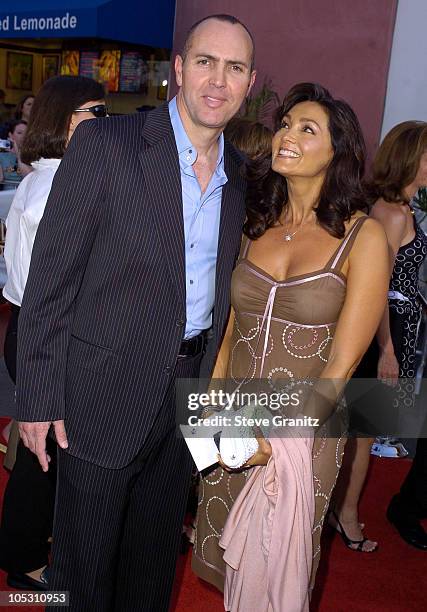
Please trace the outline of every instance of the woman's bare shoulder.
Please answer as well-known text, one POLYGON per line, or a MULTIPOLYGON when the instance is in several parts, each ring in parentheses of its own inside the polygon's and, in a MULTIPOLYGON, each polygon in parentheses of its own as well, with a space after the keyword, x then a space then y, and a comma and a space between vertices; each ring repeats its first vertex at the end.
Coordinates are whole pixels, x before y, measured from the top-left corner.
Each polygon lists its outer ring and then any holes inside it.
POLYGON ((367 254, 370 257, 375 257, 377 254, 382 253, 387 250, 387 236, 382 223, 376 219, 365 215, 366 219, 361 227, 350 255, 357 256, 363 254, 365 259, 367 254))

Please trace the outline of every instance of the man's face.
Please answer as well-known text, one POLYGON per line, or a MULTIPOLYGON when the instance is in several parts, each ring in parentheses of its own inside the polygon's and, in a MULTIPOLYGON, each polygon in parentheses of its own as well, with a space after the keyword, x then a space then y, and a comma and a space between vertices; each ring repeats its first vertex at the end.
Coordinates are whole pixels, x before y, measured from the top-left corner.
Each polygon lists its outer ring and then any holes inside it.
POLYGON ((176 79, 179 87, 178 102, 180 113, 195 126, 211 128, 223 128, 236 113, 251 89, 255 79, 255 71, 251 71, 252 43, 248 34, 241 25, 211 19, 200 24, 192 35, 188 52, 184 60, 178 55, 175 62, 176 79))

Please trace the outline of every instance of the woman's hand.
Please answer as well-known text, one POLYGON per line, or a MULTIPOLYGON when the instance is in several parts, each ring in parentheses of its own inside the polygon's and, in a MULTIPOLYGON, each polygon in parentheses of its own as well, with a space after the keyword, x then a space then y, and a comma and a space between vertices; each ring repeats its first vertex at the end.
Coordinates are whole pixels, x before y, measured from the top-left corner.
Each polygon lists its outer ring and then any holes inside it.
POLYGON ((225 464, 222 460, 220 455, 218 455, 218 462, 221 467, 226 471, 231 473, 234 472, 240 472, 244 469, 252 467, 259 465, 267 465, 268 462, 272 454, 272 449, 271 445, 264 437, 261 432, 258 428, 254 428, 254 432, 258 443, 258 450, 244 465, 239 468, 235 469, 231 468, 225 464))
POLYGON ((394 386, 397 384, 399 375, 399 364, 396 358, 394 351, 384 351, 380 353, 379 362, 378 360, 377 377, 378 379, 383 381, 387 384, 394 386))
POLYGON ((270 443, 260 433, 257 437, 258 445, 258 450, 246 463, 243 467, 251 467, 259 465, 267 465, 268 462, 272 454, 272 448, 270 443))
POLYGON ((10 140, 11 145, 10 152, 13 153, 19 158, 19 148, 17 142, 11 139, 10 140))

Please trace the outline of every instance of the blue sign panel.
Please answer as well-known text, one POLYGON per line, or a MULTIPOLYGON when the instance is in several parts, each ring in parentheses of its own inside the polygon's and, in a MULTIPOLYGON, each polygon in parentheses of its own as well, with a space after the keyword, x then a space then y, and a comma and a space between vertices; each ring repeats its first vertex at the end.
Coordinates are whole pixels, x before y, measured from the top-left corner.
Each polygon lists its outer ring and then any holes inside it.
POLYGON ((172 48, 175 0, 103 0, 70 0, 66 1, 56 0, 2 0, 0 4, 0 38, 34 38, 95 37, 165 48, 172 48))
POLYGON ((0 13, 0 38, 68 37, 83 37, 93 35, 97 25, 97 8, 93 7, 92 9, 56 10, 38 12, 0 13))

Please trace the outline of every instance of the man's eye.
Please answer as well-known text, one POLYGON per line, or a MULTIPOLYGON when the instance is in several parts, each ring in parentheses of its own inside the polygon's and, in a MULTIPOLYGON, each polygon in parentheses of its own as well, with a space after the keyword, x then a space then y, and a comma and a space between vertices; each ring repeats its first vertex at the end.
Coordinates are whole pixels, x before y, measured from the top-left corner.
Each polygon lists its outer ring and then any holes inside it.
POLYGON ((200 59, 199 61, 198 59, 198 64, 201 65, 208 65, 208 60, 206 59, 200 59))
POLYGON ((237 65, 233 65, 232 68, 233 71, 236 72, 243 72, 243 70, 241 66, 237 65))

